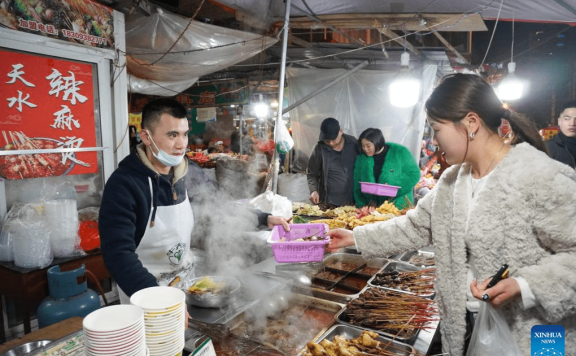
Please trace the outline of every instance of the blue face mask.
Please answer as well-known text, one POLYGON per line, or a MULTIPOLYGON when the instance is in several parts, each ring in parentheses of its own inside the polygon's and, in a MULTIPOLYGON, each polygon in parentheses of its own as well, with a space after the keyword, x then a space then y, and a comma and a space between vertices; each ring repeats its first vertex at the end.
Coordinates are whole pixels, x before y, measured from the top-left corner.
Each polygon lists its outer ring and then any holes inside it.
POLYGON ((151 132, 147 131, 149 135, 151 141, 158 151, 158 153, 153 153, 155 152, 151 149, 152 154, 159 162, 168 167, 174 167, 178 165, 182 162, 184 155, 176 156, 168 154, 162 150, 158 148, 158 147, 153 140, 152 137, 151 132))

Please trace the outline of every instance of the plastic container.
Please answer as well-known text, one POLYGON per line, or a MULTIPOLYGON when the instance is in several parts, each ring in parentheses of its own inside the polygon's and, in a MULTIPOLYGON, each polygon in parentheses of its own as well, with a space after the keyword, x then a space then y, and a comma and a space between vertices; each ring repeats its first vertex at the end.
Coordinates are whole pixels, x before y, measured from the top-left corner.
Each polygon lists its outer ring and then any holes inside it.
POLYGON ((0 232, 0 261, 14 261, 13 250, 13 243, 12 239, 8 230, 9 228, 9 224, 5 223, 0 232))
POLYGON ((329 243, 329 239, 314 241, 303 241, 291 242, 300 238, 309 237, 314 235, 324 237, 326 233, 329 229, 327 224, 318 224, 311 223, 307 224, 290 224, 290 231, 285 231, 282 225, 275 226, 272 234, 267 241, 271 245, 274 255, 275 260, 280 263, 303 262, 315 262, 323 260, 325 249, 325 245, 329 243), (279 241, 284 238, 285 242, 279 241))
POLYGON ((17 219, 10 222, 13 241, 14 262, 16 266, 24 268, 43 268, 47 266, 52 262, 53 258, 49 237, 45 230, 45 224, 40 221, 35 223, 24 220, 17 219))
POLYGON ((398 186, 393 186, 385 184, 372 183, 366 182, 360 182, 361 188, 361 192, 369 194, 384 196, 395 197, 400 187, 398 186))
POLYGON ((70 199, 59 199, 45 202, 45 214, 50 232, 50 240, 52 251, 55 257, 61 258, 71 256, 75 254, 78 237, 78 219, 77 204, 76 200, 70 199))

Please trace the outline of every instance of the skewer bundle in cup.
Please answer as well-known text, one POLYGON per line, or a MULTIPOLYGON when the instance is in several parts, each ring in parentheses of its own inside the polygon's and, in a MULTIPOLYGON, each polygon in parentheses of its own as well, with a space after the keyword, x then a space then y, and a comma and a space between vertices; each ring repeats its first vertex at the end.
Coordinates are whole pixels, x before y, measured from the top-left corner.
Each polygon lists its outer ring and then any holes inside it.
POLYGON ((133 294, 130 299, 130 303, 143 309, 146 338, 146 344, 150 351, 150 356, 176 356, 181 355, 185 342, 185 314, 186 306, 185 299, 186 297, 184 292, 177 288, 162 286, 145 288, 133 294))
POLYGON ((146 344, 144 321, 144 313, 140 308, 132 305, 115 305, 99 309, 91 313, 83 319, 83 325, 85 352, 87 356, 105 356, 114 355, 137 356, 148 356, 149 354, 146 344))

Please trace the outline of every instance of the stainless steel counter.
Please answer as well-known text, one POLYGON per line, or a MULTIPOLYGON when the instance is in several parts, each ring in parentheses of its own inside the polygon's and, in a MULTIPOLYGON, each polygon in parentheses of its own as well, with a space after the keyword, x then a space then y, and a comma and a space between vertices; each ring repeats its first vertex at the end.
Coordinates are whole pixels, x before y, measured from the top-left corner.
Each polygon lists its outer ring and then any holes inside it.
MULTIPOLYGON (((270 277, 264 275, 267 273, 274 274, 279 263, 272 257, 246 269, 246 272, 241 280, 243 287, 238 296, 227 307, 220 309, 211 309, 188 306, 188 311, 193 318, 206 322, 213 323, 226 323, 253 305, 258 302, 259 297, 286 284, 290 280, 280 276, 270 277), (245 288, 245 286, 253 286, 249 288, 245 288), (260 275, 262 271, 264 274, 260 275)), ((439 322, 437 321, 432 324, 433 330, 421 330, 413 346, 417 351, 425 355, 429 352, 432 344, 439 332, 437 327, 439 322)), ((192 329, 188 329, 186 333, 186 339, 185 350, 193 352, 195 341, 203 335, 192 329)))

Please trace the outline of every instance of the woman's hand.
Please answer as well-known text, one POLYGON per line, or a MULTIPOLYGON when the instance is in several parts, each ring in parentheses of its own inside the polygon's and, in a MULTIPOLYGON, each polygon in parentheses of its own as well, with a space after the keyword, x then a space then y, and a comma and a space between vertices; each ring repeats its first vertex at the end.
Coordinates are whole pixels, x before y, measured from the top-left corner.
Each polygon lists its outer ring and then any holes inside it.
POLYGON ((521 295, 520 286, 514 278, 508 278, 500 280, 494 287, 487 289, 486 288, 488 284, 493 278, 489 278, 483 282, 479 286, 476 280, 473 281, 470 286, 472 294, 476 299, 483 300, 483 295, 487 295, 489 299, 485 300, 495 307, 498 307, 506 304, 521 295))
POLYGON ((352 231, 347 230, 339 228, 337 229, 330 230, 327 234, 331 239, 329 243, 326 248, 326 252, 335 252, 340 248, 350 246, 355 244, 354 236, 352 231))

